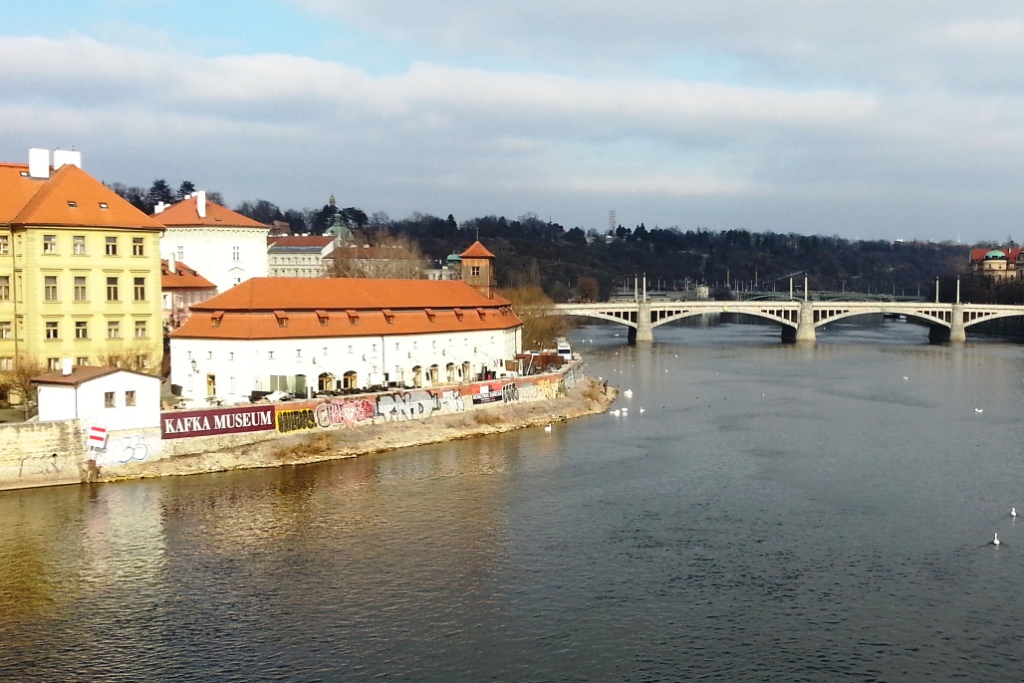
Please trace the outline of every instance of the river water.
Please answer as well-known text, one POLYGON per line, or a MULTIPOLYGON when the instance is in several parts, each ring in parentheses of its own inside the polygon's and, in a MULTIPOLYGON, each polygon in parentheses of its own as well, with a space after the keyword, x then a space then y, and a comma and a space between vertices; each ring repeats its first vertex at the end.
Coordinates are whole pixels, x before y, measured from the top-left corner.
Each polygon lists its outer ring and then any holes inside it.
POLYGON ((925 329, 894 321, 881 326, 837 326, 812 347, 781 345, 776 328, 734 325, 657 328, 655 345, 628 347, 623 327, 585 327, 574 334, 589 371, 634 394, 617 402, 629 415, 598 415, 552 427, 317 465, 115 484, 0 493, 0 681, 906 681, 910 680, 1019 681, 1024 677, 1024 489, 1022 483, 1024 348, 992 340, 958 347, 928 345, 925 329))

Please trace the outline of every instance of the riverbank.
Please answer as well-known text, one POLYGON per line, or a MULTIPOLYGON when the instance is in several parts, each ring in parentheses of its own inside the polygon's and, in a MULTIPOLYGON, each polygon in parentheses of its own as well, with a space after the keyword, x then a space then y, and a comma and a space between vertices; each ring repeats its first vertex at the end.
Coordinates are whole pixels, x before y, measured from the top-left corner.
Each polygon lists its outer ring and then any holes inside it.
POLYGON ((428 420, 413 420, 299 434, 216 452, 177 456, 146 463, 134 463, 130 471, 111 467, 89 479, 95 482, 112 482, 132 479, 187 475, 303 464, 363 456, 410 447, 492 435, 519 429, 537 427, 605 412, 618 395, 617 390, 591 378, 584 378, 563 396, 552 399, 504 405, 501 411, 483 409, 436 416, 428 420))

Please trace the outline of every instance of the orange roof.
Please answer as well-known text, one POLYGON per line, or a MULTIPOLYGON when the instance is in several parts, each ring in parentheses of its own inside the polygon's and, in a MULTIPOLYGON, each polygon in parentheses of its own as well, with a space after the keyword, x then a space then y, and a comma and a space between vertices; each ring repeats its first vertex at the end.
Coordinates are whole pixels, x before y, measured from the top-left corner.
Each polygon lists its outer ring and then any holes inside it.
POLYGON ((191 306, 192 316, 171 336, 189 338, 261 339, 386 335, 507 329, 523 324, 510 308, 510 302, 500 297, 489 299, 462 281, 399 280, 366 279, 252 278, 205 302, 191 306), (478 311, 470 316, 455 310, 460 308, 478 311), (218 313, 221 317, 215 325, 213 319, 218 313))
POLYGON ((206 206, 205 217, 201 218, 198 212, 198 197, 194 196, 177 203, 154 215, 155 219, 169 228, 180 227, 208 226, 257 228, 270 230, 268 226, 206 199, 206 206))
MULTIPOLYGON (((999 247, 998 250, 1006 254, 1008 263, 1014 263, 1018 261, 1021 253, 1024 249, 1020 247, 1014 248, 1009 248, 999 247)), ((992 248, 972 248, 970 258, 972 263, 983 261, 986 254, 994 250, 992 248)))
POLYGON ((216 289, 216 285, 212 283, 181 261, 175 261, 175 273, 169 273, 168 260, 161 260, 161 286, 163 290, 182 289, 216 289))
POLYGON ((29 177, 27 165, 0 163, 0 224, 35 225, 163 230, 163 225, 155 221, 77 166, 68 163, 55 171, 46 179, 29 177))
POLYGON ((116 373, 121 372, 147 377, 157 377, 145 373, 141 373, 116 367, 74 365, 72 369, 72 374, 64 375, 62 371, 58 370, 30 379, 33 384, 48 384, 78 386, 88 381, 116 373))
POLYGON ((495 258, 494 254, 489 251, 479 241, 475 241, 470 247, 460 254, 460 257, 465 258, 495 258))

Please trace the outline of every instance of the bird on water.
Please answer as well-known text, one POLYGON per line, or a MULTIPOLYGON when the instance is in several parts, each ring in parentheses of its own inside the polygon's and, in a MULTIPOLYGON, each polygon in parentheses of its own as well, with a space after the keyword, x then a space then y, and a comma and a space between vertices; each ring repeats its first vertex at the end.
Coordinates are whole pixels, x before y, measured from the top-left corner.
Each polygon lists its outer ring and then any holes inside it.
POLYGON ((1001 542, 998 538, 998 533, 994 533, 994 539, 991 544, 997 547, 1000 546, 1001 542))
POLYGON ((1011 517, 1015 518, 1017 517, 1017 513, 1015 507, 1011 507, 1011 511, 1010 513, 1011 517))

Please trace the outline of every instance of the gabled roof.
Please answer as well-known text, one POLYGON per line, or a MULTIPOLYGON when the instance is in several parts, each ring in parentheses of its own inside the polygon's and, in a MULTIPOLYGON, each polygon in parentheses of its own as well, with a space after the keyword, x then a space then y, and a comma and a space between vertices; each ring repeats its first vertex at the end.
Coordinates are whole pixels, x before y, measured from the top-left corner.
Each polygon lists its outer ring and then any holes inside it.
POLYGON ((180 261, 175 261, 175 273, 169 272, 168 260, 161 260, 161 290, 186 289, 216 289, 216 285, 212 283, 192 268, 180 261))
POLYGON ((252 278, 205 302, 192 306, 192 310, 259 311, 287 310, 360 310, 446 308, 489 308, 509 306, 510 302, 498 296, 489 299, 469 285, 462 281, 343 278, 252 278))
POLYGON ((28 166, 19 164, 0 164, 0 224, 29 225, 42 225, 60 227, 124 228, 160 231, 165 228, 77 166, 70 164, 63 165, 47 178, 33 178, 28 175, 28 166))
POLYGON ((209 200, 205 201, 205 217, 200 217, 198 210, 198 196, 192 196, 173 205, 158 214, 154 214, 154 219, 169 228, 209 226, 251 228, 269 230, 270 227, 209 200))
POLYGON ((31 379, 32 384, 43 384, 77 386, 89 381, 120 372, 158 379, 156 376, 115 367, 87 366, 74 365, 72 369, 72 374, 64 375, 60 369, 31 379))
POLYGON ((494 254, 484 247, 481 242, 475 241, 470 247, 460 254, 460 258, 487 258, 491 259, 495 258, 494 254))

